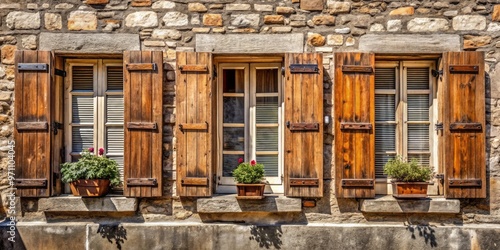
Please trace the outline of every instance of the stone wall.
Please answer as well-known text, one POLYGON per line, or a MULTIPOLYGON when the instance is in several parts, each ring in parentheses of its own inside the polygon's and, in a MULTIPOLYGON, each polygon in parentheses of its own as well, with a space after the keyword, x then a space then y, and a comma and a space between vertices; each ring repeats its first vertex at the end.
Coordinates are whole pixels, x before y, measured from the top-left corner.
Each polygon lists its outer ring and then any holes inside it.
MULTIPOLYGON (((325 82, 325 114, 333 116, 332 51, 371 51, 389 53, 421 52, 425 53, 464 50, 475 50, 484 51, 486 55, 487 87, 486 109, 487 125, 488 198, 479 200, 461 200, 461 212, 452 216, 424 216, 414 215, 410 218, 458 223, 469 222, 498 222, 500 214, 500 62, 500 3, 495 0, 462 1, 454 0, 433 1, 429 0, 340 1, 258 0, 251 1, 233 0, 109 0, 107 4, 93 5, 94 0, 40 1, 20 0, 3 0, 0 4, 0 169, 0 189, 3 207, 6 203, 7 183, 6 155, 8 140, 13 140, 14 68, 14 51, 44 49, 105 52, 134 48, 144 50, 163 50, 166 74, 164 93, 164 147, 165 199, 141 199, 138 209, 139 215, 154 219, 176 220, 190 218, 199 222, 200 218, 196 213, 196 200, 181 200, 175 196, 175 154, 173 145, 175 117, 175 51, 194 51, 201 42, 200 35, 220 35, 223 40, 230 36, 247 34, 292 35, 300 34, 304 46, 298 50, 324 52, 325 82)), ((304 208, 304 213, 291 215, 290 221, 362 222, 387 219, 403 221, 405 217, 369 216, 361 213, 359 201, 335 198, 332 181, 325 181, 325 197, 316 201, 316 208, 304 208)), ((333 126, 325 131, 325 178, 334 177, 333 154, 333 126)), ((22 206, 28 216, 31 212, 37 214, 36 206, 30 204, 37 201, 30 200, 22 206)), ((267 44, 253 44, 258 52, 259 45, 264 51, 267 44)), ((264 220, 277 215, 259 214, 264 220)))

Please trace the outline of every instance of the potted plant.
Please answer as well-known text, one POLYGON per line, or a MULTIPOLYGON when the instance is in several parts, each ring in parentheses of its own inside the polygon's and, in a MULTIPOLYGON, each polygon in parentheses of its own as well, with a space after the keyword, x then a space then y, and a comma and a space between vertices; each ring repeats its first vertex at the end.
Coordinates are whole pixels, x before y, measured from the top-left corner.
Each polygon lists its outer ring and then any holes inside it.
POLYGON ((105 157, 103 148, 99 148, 98 155, 94 154, 94 148, 90 148, 84 150, 81 154, 81 158, 76 162, 69 162, 61 164, 62 182, 69 183, 73 195, 85 197, 97 197, 106 195, 108 193, 110 185, 113 186, 119 185, 120 181, 119 177, 120 177, 117 163, 113 160, 105 157))
POLYGON ((262 181, 264 176, 264 165, 258 163, 254 160, 250 161, 250 163, 242 161, 244 160, 240 158, 238 161, 239 165, 232 173, 237 183, 237 199, 260 199, 264 198, 264 193, 265 185, 262 181))
POLYGON ((397 157, 388 161, 384 167, 384 173, 392 178, 393 196, 397 198, 426 198, 428 185, 432 184, 429 181, 433 175, 432 170, 427 166, 420 166, 416 158, 409 161, 398 155, 397 157))

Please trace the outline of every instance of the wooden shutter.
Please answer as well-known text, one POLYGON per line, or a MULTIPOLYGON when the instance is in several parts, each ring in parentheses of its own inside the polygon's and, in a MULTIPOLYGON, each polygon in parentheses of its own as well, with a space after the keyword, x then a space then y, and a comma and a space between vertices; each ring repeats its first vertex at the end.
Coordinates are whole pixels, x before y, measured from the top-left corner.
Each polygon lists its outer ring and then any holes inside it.
POLYGON ((441 117, 443 121, 443 139, 440 144, 445 172, 445 197, 450 198, 486 198, 485 129, 485 83, 484 56, 483 52, 446 52, 443 57, 443 94, 440 100, 441 108, 441 117))
POLYGON ((286 70, 285 81, 285 119, 286 125, 284 137, 284 154, 285 195, 292 197, 323 197, 323 115, 323 64, 322 54, 318 53, 312 53, 310 54, 287 54, 285 58, 285 66, 286 70))
POLYGON ((162 137, 163 125, 162 121, 163 97, 163 57, 161 51, 125 51, 124 54, 124 127, 125 125, 124 134, 125 138, 124 147, 124 192, 125 196, 134 197, 155 197, 162 196, 162 137))
POLYGON ((176 136, 177 142, 176 146, 177 154, 177 192, 178 196, 199 197, 211 196, 212 192, 212 183, 211 179, 212 174, 213 146, 212 135, 215 131, 215 125, 213 111, 215 104, 215 92, 211 77, 212 71, 212 60, 211 53, 177 52, 176 73, 176 136))
POLYGON ((374 70, 375 62, 373 53, 335 53, 335 81, 334 86, 335 113, 334 117, 335 127, 335 160, 336 198, 371 198, 375 196, 375 135, 374 131, 375 113, 375 104, 374 70))
POLYGON ((52 134, 50 130, 52 127, 53 116, 51 108, 51 103, 53 95, 51 71, 53 71, 52 64, 53 60, 50 51, 17 51, 15 55, 16 64, 15 81, 15 109, 14 113, 15 125, 14 133, 15 143, 15 183, 17 190, 17 195, 23 197, 46 197, 50 196, 51 186, 51 150, 52 134))

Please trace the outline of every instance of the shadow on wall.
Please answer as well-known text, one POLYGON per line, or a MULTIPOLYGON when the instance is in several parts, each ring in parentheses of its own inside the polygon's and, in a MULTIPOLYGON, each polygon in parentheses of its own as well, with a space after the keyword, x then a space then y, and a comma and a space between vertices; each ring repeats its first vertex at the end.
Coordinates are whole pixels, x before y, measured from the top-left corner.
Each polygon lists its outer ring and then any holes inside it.
POLYGON ((435 231, 430 225, 413 225, 409 224, 405 229, 411 233, 411 238, 415 240, 417 239, 416 234, 417 232, 419 237, 423 237, 426 245, 428 245, 432 247, 438 247, 438 244, 436 240, 435 231))
POLYGON ((102 238, 106 238, 110 244, 116 244, 117 249, 122 249, 122 245, 127 239, 127 234, 126 230, 122 225, 118 224, 99 224, 98 231, 96 232, 100 234, 102 238))
POLYGON ((250 229, 251 236, 249 238, 258 242, 260 248, 264 248, 268 249, 272 248, 276 249, 280 249, 283 243, 281 239, 283 234, 281 226, 252 226, 250 229))

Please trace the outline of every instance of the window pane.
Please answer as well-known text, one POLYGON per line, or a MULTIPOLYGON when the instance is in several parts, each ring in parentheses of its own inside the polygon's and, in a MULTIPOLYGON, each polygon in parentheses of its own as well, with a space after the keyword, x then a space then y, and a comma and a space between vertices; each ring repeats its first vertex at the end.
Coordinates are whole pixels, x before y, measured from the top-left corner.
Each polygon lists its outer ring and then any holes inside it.
POLYGON ((111 90, 122 91, 123 89, 123 67, 119 66, 111 66, 107 67, 107 90, 111 90))
POLYGON ((115 160, 117 162, 119 171, 120 173, 120 180, 123 181, 124 171, 124 157, 122 156, 106 156, 107 158, 115 160))
POLYGON ((124 117, 124 101, 123 96, 119 96, 111 95, 112 96, 107 96, 106 116, 107 122, 118 123, 123 123, 124 117))
POLYGON ((224 69, 223 72, 223 93, 244 93, 244 69, 224 69))
POLYGON ((256 131, 256 150, 259 151, 278 151, 278 127, 273 127, 271 128, 257 128, 256 131))
POLYGON ((408 95, 407 99, 408 119, 410 121, 429 121, 429 95, 427 94, 423 94, 417 95, 411 94, 413 95, 408 95))
POLYGON ((420 151, 428 151, 429 149, 429 125, 423 124, 409 124, 408 127, 408 150, 411 151, 415 150, 420 151))
POLYGON ((94 106, 93 102, 94 100, 92 96, 77 96, 73 95, 72 98, 72 123, 93 123, 94 121, 94 106))
POLYGON ((226 127, 224 128, 223 129, 223 150, 240 151, 244 151, 244 128, 230 128, 226 127))
POLYGON ((223 122, 226 123, 244 123, 244 116, 245 112, 244 107, 244 98, 242 97, 223 97, 223 122))
POLYGON ((265 175, 265 176, 270 177, 277 177, 278 175, 278 155, 257 155, 255 160, 259 163, 264 165, 265 175))
POLYGON ((91 147, 93 147, 93 127, 72 127, 72 152, 75 153, 79 153, 83 151, 83 149, 87 149, 91 147))
POLYGON ((396 155, 380 154, 376 154, 375 157, 375 174, 376 178, 384 178, 388 177, 384 174, 383 170, 385 165, 388 161, 389 160, 394 158, 395 156, 396 155))
POLYGON ((256 122, 259 123, 278 123, 278 97, 257 97, 256 100, 256 122))
POLYGON ((429 89, 429 68, 408 68, 407 71, 407 89, 412 90, 424 90, 429 89))
POLYGON ((72 90, 75 91, 93 91, 93 70, 94 70, 93 66, 73 66, 72 69, 72 90))
POLYGON ((232 172, 238 165, 238 159, 240 158, 244 159, 244 155, 232 155, 224 154, 223 157, 223 176, 226 177, 232 177, 232 172))
POLYGON ((106 132, 106 152, 112 154, 122 154, 124 151, 124 132, 123 127, 107 127, 106 132))
POLYGON ((387 124, 389 125, 383 124, 377 124, 375 130, 375 148, 376 152, 377 152, 395 151, 396 149, 396 125, 394 124, 387 124))
POLYGON ((395 95, 390 95, 376 94, 375 97, 375 120, 378 121, 395 121, 396 106, 395 105, 395 95))
POLYGON ((394 68, 376 68, 375 71, 375 88, 378 89, 395 89, 396 75, 396 69, 394 68))
POLYGON ((408 159, 417 159, 420 165, 429 166, 430 164, 430 155, 428 154, 409 154, 408 157, 408 159))
POLYGON ((278 69, 257 69, 256 72, 256 93, 277 93, 278 91, 278 69))

